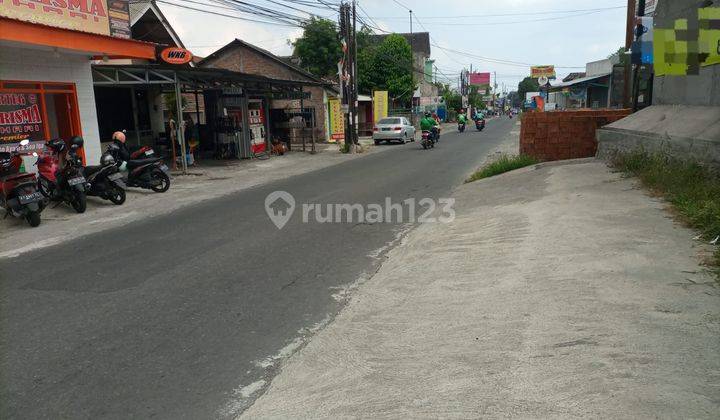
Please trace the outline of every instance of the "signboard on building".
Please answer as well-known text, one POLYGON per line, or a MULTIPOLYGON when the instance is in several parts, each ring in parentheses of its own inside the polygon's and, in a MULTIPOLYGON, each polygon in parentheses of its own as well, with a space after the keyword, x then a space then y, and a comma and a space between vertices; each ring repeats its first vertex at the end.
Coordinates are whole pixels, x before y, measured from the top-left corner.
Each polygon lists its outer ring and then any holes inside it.
POLYGON ((2 0, 0 4, 0 16, 27 22, 39 24, 66 29, 124 38, 130 38, 130 30, 128 4, 128 0, 2 0))
POLYGON ((547 77, 548 79, 552 79, 556 78, 556 74, 555 69, 553 65, 544 65, 540 66, 531 66, 531 77, 534 78, 547 77))
POLYGON ((44 143, 44 128, 38 94, 34 93, 2 93, 0 96, 0 152, 6 152, 15 150, 19 147, 19 143, 24 140, 28 140, 32 143, 24 148, 30 150, 34 150, 34 146, 40 145, 42 147, 44 143))
POLYGON ((373 113, 374 121, 376 124, 379 119, 387 117, 388 113, 388 91, 373 91, 373 113))
POLYGON ((653 33, 653 44, 654 68, 656 76, 672 75, 676 76, 697 75, 700 71, 700 67, 720 64, 720 7, 697 8, 697 16, 693 16, 691 20, 683 18, 667 22, 655 22, 653 33), (688 28, 701 28, 695 31, 688 31, 688 28))
POLYGON ((189 63, 193 57, 192 53, 188 50, 183 48, 177 47, 168 47, 164 48, 159 48, 155 51, 159 59, 166 63, 176 65, 181 65, 189 63))
POLYGON ((490 73, 487 72, 483 73, 479 73, 469 73, 469 85, 473 86, 486 87, 490 87, 490 73))
POLYGON ((340 99, 335 98, 333 99, 329 99, 328 104, 329 109, 330 127, 330 135, 331 141, 335 141, 344 139, 344 126, 345 122, 341 104, 340 99))

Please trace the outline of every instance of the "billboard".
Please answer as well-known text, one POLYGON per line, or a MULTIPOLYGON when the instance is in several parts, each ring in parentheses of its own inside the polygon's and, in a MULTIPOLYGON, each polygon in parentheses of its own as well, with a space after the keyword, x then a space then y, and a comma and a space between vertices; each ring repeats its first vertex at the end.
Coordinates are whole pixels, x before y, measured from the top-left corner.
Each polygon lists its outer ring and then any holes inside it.
POLYGON ((373 113, 374 121, 376 124, 379 119, 387 117, 388 113, 388 91, 373 91, 373 113))
POLYGON ((27 22, 60 28, 130 39, 130 31, 128 0, 6 0, 0 2, 0 16, 27 22))
POLYGON ((486 87, 490 86, 490 73, 487 72, 483 73, 479 73, 475 72, 469 74, 469 85, 474 86, 486 87))
POLYGON ((548 79, 552 79, 556 78, 556 75, 554 65, 543 65, 539 66, 531 66, 531 77, 534 78, 547 77, 548 79))
POLYGON ((39 94, 33 93, 2 93, 0 96, 0 152, 8 152, 18 148, 21 141, 26 140, 30 141, 32 145, 44 145, 45 136, 43 119, 41 109, 39 94))

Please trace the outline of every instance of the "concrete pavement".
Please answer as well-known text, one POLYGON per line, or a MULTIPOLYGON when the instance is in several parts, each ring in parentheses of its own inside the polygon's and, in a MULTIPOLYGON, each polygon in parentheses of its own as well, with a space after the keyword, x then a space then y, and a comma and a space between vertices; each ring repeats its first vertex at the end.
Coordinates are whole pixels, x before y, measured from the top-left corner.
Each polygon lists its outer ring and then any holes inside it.
POLYGON ((601 162, 590 160, 532 167, 456 188, 457 219, 449 224, 424 224, 412 232, 393 250, 375 276, 357 290, 347 307, 284 365, 267 392, 244 413, 243 418, 570 418, 717 418, 720 407, 720 291, 713 277, 698 264, 706 248, 692 240, 695 233, 673 222, 661 200, 649 196, 632 181, 608 170, 601 162))
MULTIPOLYGON (((506 139, 513 126, 510 121, 492 120, 484 132, 446 133, 437 148, 425 151, 416 143, 377 147, 384 151, 293 176, 259 167, 249 178, 262 180, 252 187, 198 197, 182 196, 164 212, 141 214, 131 222, 117 225, 50 246, 29 250, 14 258, 0 258, 0 399, 4 419, 117 419, 140 418, 182 419, 233 418, 249 406, 271 381, 283 361, 332 320, 358 286, 374 274, 384 257, 414 225, 407 223, 302 223, 299 210, 280 232, 266 215, 264 202, 269 193, 280 190, 292 193, 298 204, 384 203, 387 196, 395 200, 448 197, 457 185, 506 139), (266 173, 271 181, 261 182, 266 173)), ((209 183, 208 187, 243 182, 233 178, 209 183)), ((72 217, 66 223, 82 223, 82 217, 72 217)))

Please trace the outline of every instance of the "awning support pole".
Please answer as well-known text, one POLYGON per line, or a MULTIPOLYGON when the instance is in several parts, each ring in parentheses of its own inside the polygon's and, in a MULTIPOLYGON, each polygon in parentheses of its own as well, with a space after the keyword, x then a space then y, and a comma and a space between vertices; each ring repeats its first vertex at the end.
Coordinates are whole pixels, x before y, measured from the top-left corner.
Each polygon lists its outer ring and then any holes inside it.
POLYGON ((182 112, 182 101, 180 81, 176 74, 175 88, 176 104, 177 111, 176 112, 176 120, 177 138, 179 142, 180 146, 180 153, 182 166, 182 170, 183 174, 187 174, 187 160, 184 133, 184 122, 182 112))

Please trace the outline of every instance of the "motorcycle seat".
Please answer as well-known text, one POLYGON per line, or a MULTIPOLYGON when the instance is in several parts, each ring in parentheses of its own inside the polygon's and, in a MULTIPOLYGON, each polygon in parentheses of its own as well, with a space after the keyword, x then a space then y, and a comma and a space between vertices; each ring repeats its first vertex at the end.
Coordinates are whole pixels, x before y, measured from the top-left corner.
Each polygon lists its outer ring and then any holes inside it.
POLYGON ((15 181, 21 180, 23 179, 34 180, 35 176, 34 174, 30 173, 9 173, 11 174, 7 174, 0 176, 0 182, 15 181))
POLYGON ((163 160, 163 159, 159 157, 154 157, 156 158, 136 159, 127 161, 127 164, 128 168, 134 168, 148 164, 159 162, 163 160))
POLYGON ((88 166, 84 167, 84 173, 86 177, 90 176, 101 170, 104 167, 100 165, 95 165, 93 166, 88 166))

